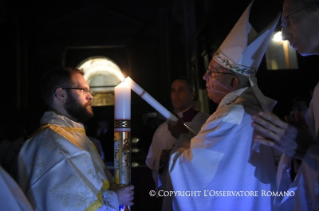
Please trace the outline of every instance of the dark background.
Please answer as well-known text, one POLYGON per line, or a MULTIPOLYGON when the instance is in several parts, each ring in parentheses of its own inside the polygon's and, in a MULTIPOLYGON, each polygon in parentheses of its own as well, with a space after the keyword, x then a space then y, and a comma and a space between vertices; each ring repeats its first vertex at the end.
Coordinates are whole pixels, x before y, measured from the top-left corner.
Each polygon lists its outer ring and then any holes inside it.
MULTIPOLYGON (((84 59, 91 56, 105 56, 117 62, 121 69, 167 108, 171 108, 169 91, 170 81, 174 76, 185 75, 193 79, 196 89, 205 88, 205 84, 202 77, 206 70, 207 63, 250 2, 246 0, 105 0, 68 0, 60 1, 47 0, 43 1, 37 0, 30 1, 22 0, 0 0, 0 27, 1 79, 0 88, 2 97, 0 110, 1 123, 6 126, 7 136, 12 139, 23 135, 23 126, 29 133, 38 127, 39 121, 46 108, 40 96, 40 83, 43 72, 51 67, 60 65, 75 66, 84 59)), ((316 65, 317 57, 302 57, 298 56, 299 70, 281 70, 271 71, 266 69, 266 63, 263 59, 257 74, 259 86, 264 94, 278 101, 274 111, 281 118, 290 113, 293 98, 309 90, 315 86, 319 77, 316 65)), ((154 111, 151 107, 132 92, 132 135, 143 137, 140 145, 146 152, 151 141, 153 129, 144 125, 142 119, 143 113, 154 111)), ((154 199, 149 197, 148 193, 153 187, 150 171, 144 167, 139 170, 132 170, 133 176, 132 180, 136 185, 136 200, 133 210, 156 210, 156 206, 152 205, 154 199)), ((261 30, 273 20, 282 7, 282 1, 276 0, 256 0, 251 10, 250 21, 257 31, 261 30)), ((113 106, 93 108, 96 116, 89 122, 93 124, 100 119, 113 120, 113 106)), ((210 106, 210 114, 217 107, 211 101, 210 106)))
MULTIPOLYGON (((10 119, 20 117, 35 119, 39 119, 46 108, 40 96, 40 83, 43 72, 51 67, 60 65, 75 66, 84 59, 91 56, 105 56, 117 62, 122 71, 128 75, 166 107, 171 108, 169 91, 170 82, 173 77, 179 75, 185 75, 191 78, 195 84, 196 89, 205 88, 205 82, 201 79, 206 69, 206 64, 227 35, 250 1, 246 0, 237 1, 233 0, 190 0, 186 1, 178 0, 140 0, 134 1, 124 0, 120 1, 104 0, 82 0, 46 1, 0 0, 0 29, 1 74, 2 82, 0 86, 2 92, 1 113, 2 119, 10 119)), ((257 74, 259 85, 264 94, 279 101, 274 112, 281 117, 289 113, 292 99, 315 86, 319 76, 315 68, 316 57, 298 57, 299 70, 267 70, 264 59, 257 74)), ((278 0, 256 0, 253 5, 250 17, 250 21, 257 31, 262 30, 275 17, 282 7, 282 2, 278 0)), ((136 95, 132 92, 132 121, 138 121, 142 114, 154 110, 136 95)), ((100 118, 113 118, 113 106, 94 109, 100 118)), ((216 106, 211 102, 211 113, 216 106)))

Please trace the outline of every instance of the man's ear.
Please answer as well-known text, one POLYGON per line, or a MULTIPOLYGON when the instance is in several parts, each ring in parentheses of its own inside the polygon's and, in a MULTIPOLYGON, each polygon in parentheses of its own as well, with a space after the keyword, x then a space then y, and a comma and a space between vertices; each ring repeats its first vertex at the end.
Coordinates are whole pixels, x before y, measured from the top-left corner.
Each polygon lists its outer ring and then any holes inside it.
POLYGON ((194 100, 195 96, 195 91, 192 91, 191 96, 192 94, 192 100, 194 100))
POLYGON ((55 92, 55 97, 59 100, 64 102, 66 97, 65 95, 66 95, 65 91, 61 88, 57 88, 55 92))
POLYGON ((236 76, 232 76, 231 82, 230 83, 232 91, 236 90, 238 88, 239 84, 239 80, 236 76))

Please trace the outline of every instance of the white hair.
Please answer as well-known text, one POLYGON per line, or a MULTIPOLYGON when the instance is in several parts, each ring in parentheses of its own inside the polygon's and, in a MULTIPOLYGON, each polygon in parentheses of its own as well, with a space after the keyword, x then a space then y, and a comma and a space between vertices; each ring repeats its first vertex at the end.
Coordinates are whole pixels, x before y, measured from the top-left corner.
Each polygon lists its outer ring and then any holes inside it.
POLYGON ((236 77, 237 77, 238 81, 239 79, 239 84, 238 88, 250 87, 249 77, 235 72, 226 68, 224 68, 224 71, 231 74, 232 75, 236 77))

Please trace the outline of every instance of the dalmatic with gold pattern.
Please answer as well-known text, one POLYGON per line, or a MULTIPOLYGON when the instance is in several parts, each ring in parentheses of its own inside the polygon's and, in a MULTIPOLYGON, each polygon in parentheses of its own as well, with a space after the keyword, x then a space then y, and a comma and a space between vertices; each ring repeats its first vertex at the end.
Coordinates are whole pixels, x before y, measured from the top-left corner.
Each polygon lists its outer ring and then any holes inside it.
POLYGON ((118 210, 119 205, 117 196, 115 192, 109 190, 110 184, 113 180, 113 178, 101 159, 94 145, 87 137, 82 123, 76 122, 62 115, 59 115, 52 111, 44 113, 41 122, 41 127, 35 133, 23 146, 19 155, 19 184, 30 202, 34 210, 43 210, 47 211, 52 210, 66 210, 71 211, 82 210, 118 210))

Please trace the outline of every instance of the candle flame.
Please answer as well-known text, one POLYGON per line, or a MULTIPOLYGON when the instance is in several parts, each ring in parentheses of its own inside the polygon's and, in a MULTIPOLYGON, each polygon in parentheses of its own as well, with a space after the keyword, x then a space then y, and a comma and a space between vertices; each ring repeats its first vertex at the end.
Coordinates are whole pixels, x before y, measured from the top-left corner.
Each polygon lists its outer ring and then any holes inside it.
POLYGON ((125 78, 122 73, 121 75, 120 73, 119 78, 122 82, 125 80, 125 78))
POLYGON ((130 77, 126 77, 125 79, 124 75, 121 79, 121 83, 124 84, 128 85, 127 82, 127 80, 126 79, 130 77))

